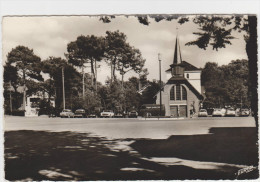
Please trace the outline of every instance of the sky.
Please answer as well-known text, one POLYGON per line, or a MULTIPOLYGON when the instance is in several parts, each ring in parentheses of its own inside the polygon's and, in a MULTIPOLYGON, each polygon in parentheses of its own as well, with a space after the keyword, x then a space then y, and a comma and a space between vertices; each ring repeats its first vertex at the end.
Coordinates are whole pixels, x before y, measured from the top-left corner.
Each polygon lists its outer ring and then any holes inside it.
MULTIPOLYGON (((124 16, 118 16, 109 23, 104 23, 100 21, 98 16, 22 16, 18 17, 4 17, 2 24, 2 48, 3 62, 6 62, 6 56, 12 49, 19 45, 26 46, 34 50, 34 53, 44 60, 51 56, 60 57, 65 58, 63 53, 66 53, 67 44, 74 40, 81 35, 88 35, 105 36, 106 31, 114 31, 118 30, 127 35, 127 41, 133 46, 141 51, 143 57, 146 61, 145 66, 149 71, 148 80, 159 79, 159 70, 158 53, 160 53, 162 62, 162 80, 166 82, 166 76, 165 72, 173 61, 175 42, 176 36, 178 35, 181 49, 182 59, 190 63, 199 68, 203 68, 206 62, 215 62, 219 65, 227 64, 236 59, 247 59, 247 55, 245 49, 245 42, 242 34, 236 32, 233 34, 236 38, 232 40, 232 45, 227 45, 226 48, 215 51, 210 47, 206 50, 200 49, 196 46, 185 46, 185 43, 196 40, 196 36, 192 33, 198 31, 198 26, 191 22, 179 25, 176 20, 155 22, 153 19, 149 19, 150 23, 149 26, 144 25, 139 23, 136 17, 130 16, 128 18, 124 16)), ((106 79, 110 76, 110 67, 105 63, 101 63, 101 67, 98 70, 98 81, 104 83, 106 79)), ((125 75, 126 80, 132 76, 139 76, 133 72, 130 72, 125 75)), ((84 72, 90 72, 90 68, 86 68, 84 72)))

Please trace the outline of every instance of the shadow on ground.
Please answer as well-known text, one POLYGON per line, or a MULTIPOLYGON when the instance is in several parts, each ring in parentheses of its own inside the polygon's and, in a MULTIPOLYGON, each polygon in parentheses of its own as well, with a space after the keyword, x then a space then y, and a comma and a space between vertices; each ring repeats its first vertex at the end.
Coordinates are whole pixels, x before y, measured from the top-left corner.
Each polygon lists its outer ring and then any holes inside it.
MULTIPOLYGON (((152 157, 155 156, 159 157, 172 156, 187 159, 206 161, 212 161, 252 165, 257 165, 257 154, 255 140, 256 135, 252 128, 242 128, 235 130, 230 129, 211 129, 211 135, 187 136, 172 136, 165 140, 139 140, 134 142, 131 146, 143 156, 134 155, 129 151, 111 150, 108 145, 116 144, 116 140, 108 140, 105 138, 91 136, 85 133, 61 132, 34 131, 28 130, 5 132, 5 178, 8 180, 158 180, 162 179, 166 180, 175 179, 235 179, 236 175, 234 173, 221 170, 216 170, 196 169, 182 165, 166 166, 142 158, 142 156, 152 157)), ((244 178, 253 178, 250 175, 244 178)))
MULTIPOLYGON (((157 140, 145 139, 139 140, 132 144, 131 143, 131 147, 140 153, 140 154, 149 158, 154 157, 174 157, 178 158, 191 160, 196 161, 203 161, 232 164, 252 166, 258 166, 258 144, 257 129, 254 127, 243 127, 241 128, 211 128, 209 131, 210 134, 204 135, 191 135, 187 136, 179 135, 174 135, 164 140, 157 140)), ((242 174, 239 178, 253 179, 258 178, 258 170, 254 170, 247 173, 242 174)))

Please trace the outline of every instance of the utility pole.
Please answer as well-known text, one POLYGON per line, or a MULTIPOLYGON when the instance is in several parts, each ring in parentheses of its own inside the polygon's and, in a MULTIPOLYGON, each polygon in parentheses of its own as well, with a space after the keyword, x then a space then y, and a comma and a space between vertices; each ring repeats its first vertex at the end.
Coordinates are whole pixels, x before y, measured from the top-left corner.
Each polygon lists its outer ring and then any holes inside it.
POLYGON ((95 59, 95 74, 94 72, 95 76, 95 91, 97 91, 97 64, 95 59))
POLYGON ((64 80, 64 67, 62 67, 62 79, 63 93, 63 109, 65 109, 65 93, 64 80))
POLYGON ((160 117, 162 115, 162 111, 161 113, 162 109, 162 101, 161 88, 161 62, 160 53, 158 54, 159 66, 159 73, 160 85, 159 83, 160 87, 160 117))

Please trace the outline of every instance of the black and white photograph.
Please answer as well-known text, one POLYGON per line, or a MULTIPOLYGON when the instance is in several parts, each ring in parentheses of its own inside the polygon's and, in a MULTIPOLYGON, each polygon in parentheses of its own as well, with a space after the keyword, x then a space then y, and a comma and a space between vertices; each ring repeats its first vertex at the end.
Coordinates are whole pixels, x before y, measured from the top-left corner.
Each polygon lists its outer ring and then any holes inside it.
POLYGON ((260 18, 255 14, 119 14, 73 15, 54 15, 6 16, 2 17, 2 40, 3 134, 4 179, 10 181, 79 181, 156 180, 259 180, 258 114, 257 70, 258 57, 257 28, 260 18))

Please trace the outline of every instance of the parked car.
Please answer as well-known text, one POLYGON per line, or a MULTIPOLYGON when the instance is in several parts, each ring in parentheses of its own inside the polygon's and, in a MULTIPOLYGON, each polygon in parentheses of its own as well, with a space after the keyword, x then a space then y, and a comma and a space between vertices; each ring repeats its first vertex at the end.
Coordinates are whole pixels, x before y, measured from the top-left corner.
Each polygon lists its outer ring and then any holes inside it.
POLYGON ((82 118, 86 117, 86 113, 84 109, 78 109, 75 111, 74 118, 82 118))
POLYGON ((219 116, 220 118, 222 115, 222 110, 219 108, 215 108, 212 114, 213 117, 219 116))
POLYGON ((125 116, 121 113, 117 113, 113 116, 116 118, 123 118, 125 116))
POLYGON ((198 117, 207 117, 208 115, 207 110, 205 109, 200 109, 199 114, 198 112, 198 117))
POLYGON ((250 110, 248 109, 241 109, 239 116, 249 116, 250 114, 250 110))
POLYGON ((60 113, 60 117, 63 118, 65 117, 69 118, 73 118, 74 117, 74 113, 69 109, 65 109, 60 113))
POLYGON ((100 117, 111 117, 109 118, 114 117, 114 112, 111 110, 104 110, 104 111, 100 113, 100 117))
POLYGON ((87 117, 90 118, 97 118, 97 115, 94 113, 89 114, 87 117))
POLYGON ((138 112, 134 110, 132 112, 131 110, 128 114, 128 117, 131 118, 137 118, 138 116, 138 112))
POLYGON ((232 108, 228 108, 226 111, 225 116, 234 116, 232 117, 236 116, 236 111, 232 108))
POLYGON ((226 113, 226 109, 224 108, 222 108, 221 111, 223 117, 224 117, 226 113))

